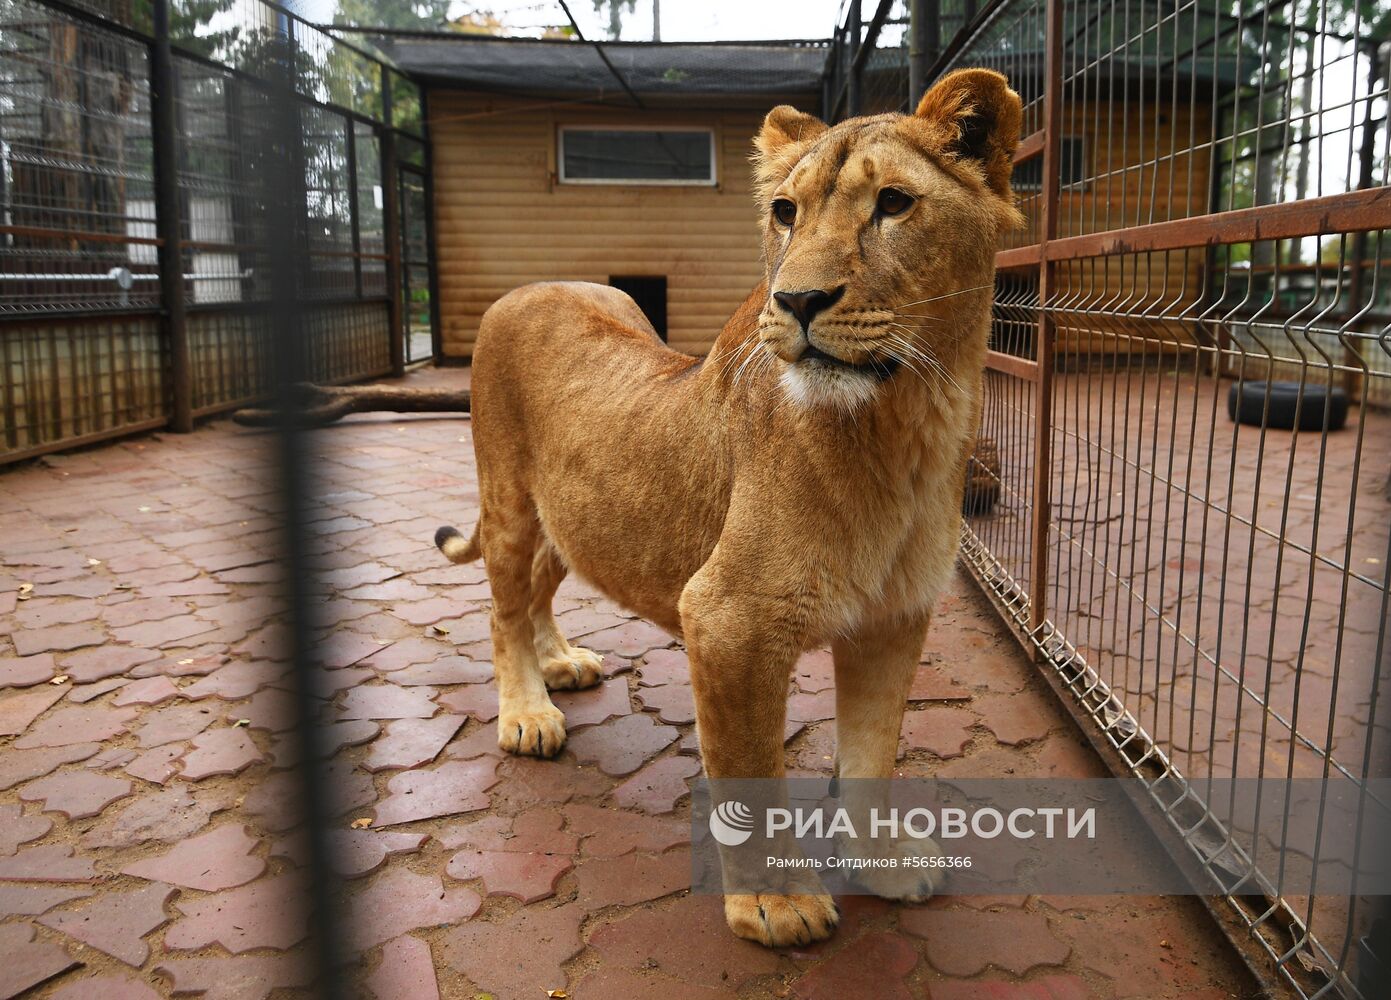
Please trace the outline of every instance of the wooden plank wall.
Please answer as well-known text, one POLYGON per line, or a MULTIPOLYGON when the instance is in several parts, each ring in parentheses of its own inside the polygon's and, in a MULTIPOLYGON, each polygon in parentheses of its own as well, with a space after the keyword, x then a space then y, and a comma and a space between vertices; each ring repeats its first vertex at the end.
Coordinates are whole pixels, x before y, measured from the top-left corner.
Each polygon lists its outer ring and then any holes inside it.
MULTIPOLYGON (((1084 184, 1062 190, 1059 207, 1059 238, 1203 214, 1210 211, 1210 152, 1206 145, 1212 138, 1209 102, 1203 99, 1158 107, 1154 103, 1081 101, 1066 112, 1064 136, 1083 139, 1084 184)), ((1117 256, 1059 265, 1060 304, 1076 314, 1059 316, 1058 344, 1061 351, 1080 354, 1135 353, 1171 350, 1174 344, 1193 344, 1194 326, 1179 319, 1200 313, 1207 253, 1203 247, 1185 251, 1117 256)))
POLYGON ((751 194, 749 152, 763 113, 755 109, 706 112, 679 110, 644 111, 563 103, 544 106, 538 101, 451 91, 432 91, 429 96, 429 122, 434 150, 434 188, 443 351, 452 360, 470 357, 481 315, 499 296, 520 285, 539 280, 571 279, 607 283, 611 275, 665 275, 668 280, 668 343, 680 352, 705 353, 729 316, 762 277, 756 213, 751 194), (562 185, 556 182, 556 135, 558 126, 595 124, 708 126, 715 128, 718 187, 562 185))

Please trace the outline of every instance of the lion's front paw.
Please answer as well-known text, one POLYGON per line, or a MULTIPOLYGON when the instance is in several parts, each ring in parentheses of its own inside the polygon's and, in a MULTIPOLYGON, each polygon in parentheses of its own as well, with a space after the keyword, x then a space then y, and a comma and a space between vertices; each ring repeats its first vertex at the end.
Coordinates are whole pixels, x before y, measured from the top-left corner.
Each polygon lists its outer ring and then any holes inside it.
POLYGON ((932 865, 932 859, 942 857, 942 851, 935 841, 929 838, 892 842, 875 848, 871 853, 855 850, 842 843, 840 847, 841 858, 859 858, 889 862, 885 865, 873 864, 845 869, 849 878, 866 891, 882 898, 911 903, 927 902, 940 889, 945 877, 946 868, 932 865))
POLYGON ((738 894, 725 896, 725 914, 728 925, 736 935, 774 948, 808 944, 828 938, 838 924, 839 911, 831 895, 822 893, 813 895, 738 894))
POLYGON ((592 651, 581 647, 571 647, 568 654, 549 659, 542 665, 543 675, 547 688, 551 690, 564 690, 589 688, 599 683, 602 678, 602 658, 592 651))
POLYGON ((501 749, 509 753, 547 758, 554 757, 560 750, 567 738, 563 712, 550 705, 533 711, 500 713, 498 721, 498 744, 501 749))

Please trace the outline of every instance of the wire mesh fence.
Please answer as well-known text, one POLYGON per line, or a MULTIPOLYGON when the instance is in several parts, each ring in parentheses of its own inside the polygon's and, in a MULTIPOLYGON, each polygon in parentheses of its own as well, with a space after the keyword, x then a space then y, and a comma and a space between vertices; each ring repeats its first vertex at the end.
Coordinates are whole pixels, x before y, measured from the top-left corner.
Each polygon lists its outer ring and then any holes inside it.
POLYGON ((1376 899, 1285 892, 1279 868, 1240 878, 1234 858, 1256 859, 1269 846, 1318 858, 1325 813, 1322 802, 1265 801, 1288 820, 1283 844, 1248 843, 1205 789, 1221 778, 1346 777, 1358 785, 1384 773, 1391 738, 1377 701, 1386 672, 1391 553, 1391 294, 1385 274, 1391 210, 1387 109, 1391 78, 1391 20, 1375 6, 1319 0, 1289 3, 1009 0, 980 7, 922 3, 901 30, 902 4, 884 3, 866 20, 846 12, 826 103, 834 116, 911 107, 914 83, 962 66, 986 66, 1007 74, 1025 105, 1013 183, 1028 224, 1002 245, 981 437, 972 471, 988 480, 962 530, 965 560, 1120 767, 1145 783, 1176 843, 1205 873, 1221 920, 1299 996, 1370 996, 1362 978, 1379 961, 1370 937, 1376 899), (873 66, 907 67, 876 91, 873 66))
MULTIPOLYGON (((0 339, 4 345, 0 401, 5 411, 4 461, 165 420, 175 424, 265 395, 269 388, 265 313, 271 277, 267 254, 267 180, 288 156, 296 206, 295 277, 302 316, 298 327, 316 379, 354 379, 399 370, 402 313, 389 259, 402 253, 400 223, 383 191, 400 182, 386 136, 400 137, 427 176, 421 101, 416 85, 388 64, 263 0, 179 0, 127 3, 3 0, 0 4, 0 339), (282 101, 292 101, 300 131, 288 148, 267 132, 270 111, 282 101), (133 324, 158 333, 117 343, 112 334, 133 324), (172 103, 169 129, 157 129, 163 96, 172 103), (168 52, 169 84, 160 92, 160 51, 168 52), (91 378, 110 388, 78 401, 91 378), (173 151, 166 177, 158 165, 162 144, 173 151), (79 313, 93 317, 87 326, 69 319, 79 313)), ((411 250, 419 266, 428 268, 429 244, 411 250)))

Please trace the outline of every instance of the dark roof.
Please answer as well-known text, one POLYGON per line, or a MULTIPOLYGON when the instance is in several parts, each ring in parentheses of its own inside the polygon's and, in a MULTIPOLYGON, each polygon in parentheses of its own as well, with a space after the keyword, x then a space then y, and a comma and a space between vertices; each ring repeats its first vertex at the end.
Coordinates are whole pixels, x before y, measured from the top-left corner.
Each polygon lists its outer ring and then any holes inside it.
MULTIPOLYGON (((820 41, 746 43, 602 42, 605 55, 638 96, 657 101, 711 98, 723 103, 744 98, 766 105, 781 97, 819 96, 828 48, 820 41)), ((592 44, 578 41, 482 38, 474 36, 450 35, 427 37, 377 36, 371 40, 403 70, 429 85, 545 96, 571 96, 603 94, 624 102, 629 99, 592 44)))

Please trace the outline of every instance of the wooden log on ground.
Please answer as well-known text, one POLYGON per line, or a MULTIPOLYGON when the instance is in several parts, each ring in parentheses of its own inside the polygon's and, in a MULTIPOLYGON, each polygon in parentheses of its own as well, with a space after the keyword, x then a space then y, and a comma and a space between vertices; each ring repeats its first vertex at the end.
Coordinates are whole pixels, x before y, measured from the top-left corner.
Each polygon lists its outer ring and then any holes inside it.
MULTIPOLYGON (((401 413, 443 412, 454 413, 469 413, 470 395, 468 390, 451 389, 413 388, 385 385, 369 385, 338 387, 317 386, 309 383, 299 383, 294 388, 297 406, 294 415, 300 426, 318 427, 334 422, 351 413, 382 411, 401 413)), ((274 409, 246 408, 234 412, 231 419, 244 426, 275 426, 283 420, 281 411, 274 409)))

